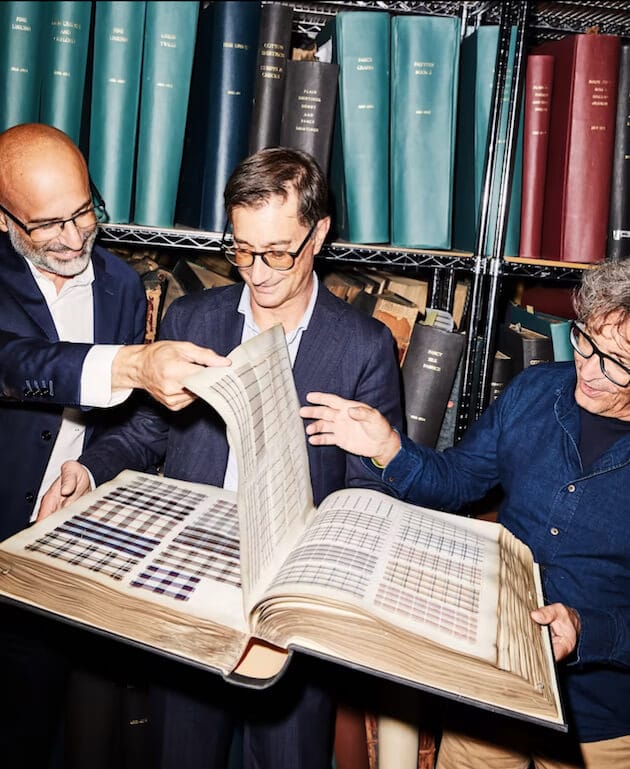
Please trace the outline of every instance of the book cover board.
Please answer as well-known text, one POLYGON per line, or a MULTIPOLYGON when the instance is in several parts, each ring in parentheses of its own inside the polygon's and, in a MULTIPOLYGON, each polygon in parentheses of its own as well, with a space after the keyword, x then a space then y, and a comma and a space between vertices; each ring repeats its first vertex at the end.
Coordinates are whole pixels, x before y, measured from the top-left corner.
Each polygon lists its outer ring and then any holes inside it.
POLYGON ((441 427, 457 372, 465 341, 465 337, 461 334, 445 331, 420 323, 415 323, 406 356, 402 366, 407 434, 414 441, 426 446, 435 447, 439 437, 441 427))
POLYGON ((231 368, 210 368, 186 381, 187 386, 221 413, 226 420, 228 437, 237 457, 240 483, 236 492, 128 470, 65 509, 0 543, 0 596, 220 673, 229 680, 254 686, 272 682, 283 671, 293 651, 298 650, 477 705, 563 729, 564 723, 548 630, 533 623, 528 614, 543 602, 539 571, 528 548, 500 525, 417 507, 370 489, 344 489, 330 495, 315 509, 310 483, 305 437, 284 334, 278 325, 234 349, 231 368))
POLYGON ((608 229, 617 88, 619 71, 620 36, 600 34, 571 34, 559 40, 548 41, 536 47, 533 52, 554 55, 554 83, 551 106, 541 252, 543 259, 588 263, 600 262, 605 258, 608 229))

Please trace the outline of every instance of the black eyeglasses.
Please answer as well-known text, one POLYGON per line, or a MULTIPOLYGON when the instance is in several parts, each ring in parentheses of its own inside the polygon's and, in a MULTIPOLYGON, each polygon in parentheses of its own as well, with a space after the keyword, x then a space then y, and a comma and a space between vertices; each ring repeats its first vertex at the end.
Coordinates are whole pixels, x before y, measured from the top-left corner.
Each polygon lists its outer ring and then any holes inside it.
POLYGON ((230 263, 239 268, 246 268, 252 266, 256 256, 260 256, 263 262, 272 269, 280 271, 286 271, 291 269, 313 235, 318 223, 313 224, 302 242, 296 251, 280 250, 271 250, 259 252, 237 246, 232 242, 227 242, 229 222, 224 230, 220 247, 223 255, 230 263))
POLYGON ((607 354, 600 351, 580 323, 573 321, 571 325, 570 334, 570 341, 572 346, 579 355, 585 359, 589 359, 595 354, 599 358, 600 366, 603 375, 610 381, 617 386, 624 388, 630 386, 630 368, 625 366, 607 354))
POLYGON ((71 217, 66 219, 54 220, 34 225, 27 225, 0 204, 0 211, 21 229, 36 243, 41 243, 56 239, 62 235, 66 224, 71 222, 79 229, 89 229, 99 222, 107 221, 107 215, 105 203, 93 182, 90 178, 90 190, 92 198, 92 203, 71 217))

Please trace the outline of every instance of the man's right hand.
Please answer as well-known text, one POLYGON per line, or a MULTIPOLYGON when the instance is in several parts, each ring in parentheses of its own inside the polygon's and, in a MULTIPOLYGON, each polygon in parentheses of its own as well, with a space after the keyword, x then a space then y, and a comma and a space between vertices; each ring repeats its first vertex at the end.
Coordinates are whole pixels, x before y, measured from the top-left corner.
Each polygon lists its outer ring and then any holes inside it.
POLYGON ((60 475, 52 484, 42 498, 37 515, 37 521, 42 520, 60 509, 77 500, 91 489, 91 478, 86 468, 77 461, 70 460, 62 463, 60 475))
POLYGON ((399 435, 380 412, 366 404, 345 399, 329 393, 311 392, 306 395, 307 402, 315 405, 300 407, 300 414, 302 418, 315 420, 305 427, 309 442, 313 445, 336 445, 348 452, 373 459, 384 468, 393 459, 400 449, 401 444, 399 435))
POLYGON ((115 356, 112 368, 112 389, 143 388, 158 401, 173 411, 181 410, 190 404, 196 396, 181 385, 182 381, 202 368, 210 366, 231 366, 229 358, 218 355, 213 351, 185 341, 159 341, 150 344, 123 346, 115 356))

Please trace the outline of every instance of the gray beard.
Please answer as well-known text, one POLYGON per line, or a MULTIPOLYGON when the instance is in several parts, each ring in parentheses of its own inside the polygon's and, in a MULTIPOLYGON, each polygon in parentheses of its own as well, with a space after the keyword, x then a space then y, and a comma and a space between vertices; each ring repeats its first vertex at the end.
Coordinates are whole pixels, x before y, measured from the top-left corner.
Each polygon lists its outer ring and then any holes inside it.
POLYGON ((29 244, 20 235, 17 228, 9 221, 8 233, 11 244, 17 253, 29 261, 37 268, 64 277, 73 277, 83 272, 89 264, 94 243, 97 234, 96 230, 88 235, 84 240, 82 251, 70 260, 58 258, 54 256, 55 249, 51 249, 46 243, 46 248, 42 247, 38 248, 29 244))

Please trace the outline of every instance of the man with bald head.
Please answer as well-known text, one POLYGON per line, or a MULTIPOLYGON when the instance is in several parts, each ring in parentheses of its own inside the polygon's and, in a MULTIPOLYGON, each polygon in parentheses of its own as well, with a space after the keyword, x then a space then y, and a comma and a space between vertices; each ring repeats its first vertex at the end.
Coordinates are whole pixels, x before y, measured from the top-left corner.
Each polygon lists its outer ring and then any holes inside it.
POLYGON ((113 423, 117 412, 101 411, 125 400, 133 387, 143 387, 170 408, 179 409, 191 403, 192 395, 182 389, 180 381, 199 367, 195 364, 216 365, 226 361, 210 351, 185 342, 143 345, 146 308, 144 291, 136 273, 119 259, 95 244, 97 221, 105 216, 104 204, 91 182, 83 155, 63 132, 44 124, 22 124, 0 133, 0 384, 0 417, 4 436, 0 440, 17 439, 11 459, 0 482, 0 497, 4 502, 0 520, 0 540, 26 526, 35 517, 41 496, 59 473, 60 462, 80 455, 84 441, 91 438, 101 423, 113 423), (24 463, 21 448, 28 450, 29 461, 24 463), (90 408, 80 412, 78 406, 90 408))
MULTIPOLYGON (((193 399, 178 383, 201 364, 212 365, 222 362, 213 352, 183 342, 143 346, 147 299, 136 271, 95 243, 98 222, 105 214, 104 203, 90 181, 84 156, 62 131, 43 124, 17 125, 0 134, 0 420, 0 502, 0 540, 15 533, 35 519, 41 497, 58 474, 63 461, 77 458, 96 436, 121 421, 132 407, 128 397, 134 387, 143 387, 172 408, 182 408, 193 399)), ((7 766, 46 767, 46 749, 52 736, 64 682, 62 660, 45 640, 39 621, 2 606, 0 618, 0 662, 3 687, 11 716, 0 720, 0 752, 7 766)))

